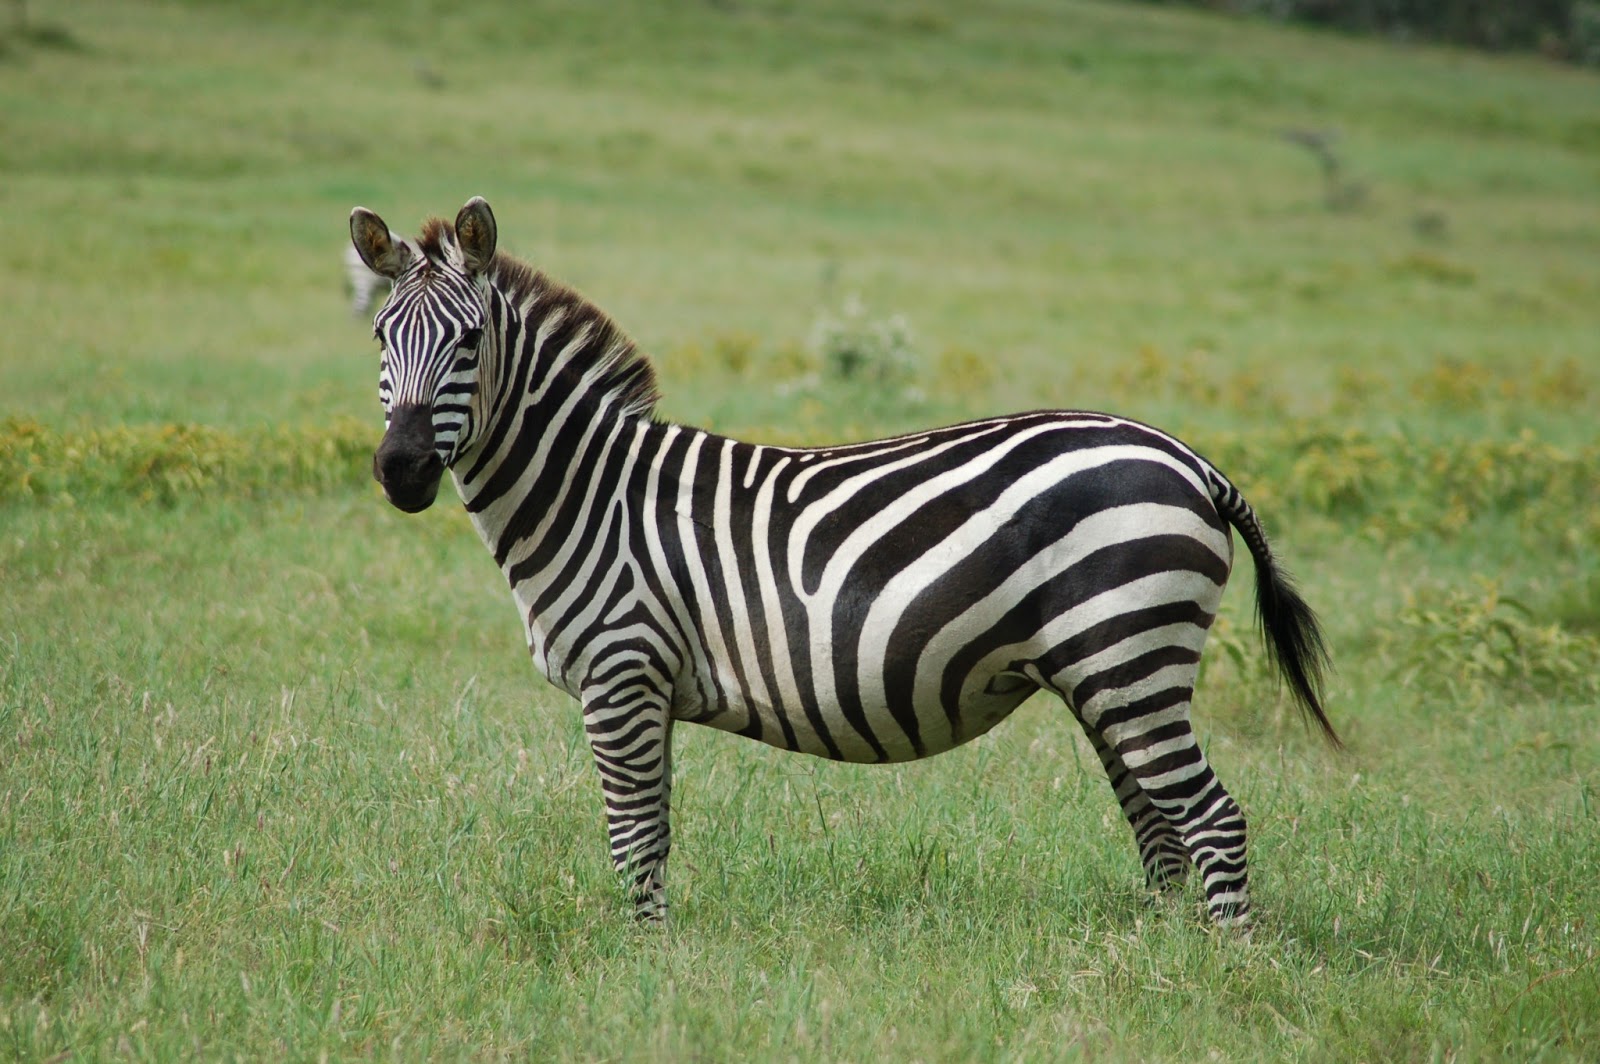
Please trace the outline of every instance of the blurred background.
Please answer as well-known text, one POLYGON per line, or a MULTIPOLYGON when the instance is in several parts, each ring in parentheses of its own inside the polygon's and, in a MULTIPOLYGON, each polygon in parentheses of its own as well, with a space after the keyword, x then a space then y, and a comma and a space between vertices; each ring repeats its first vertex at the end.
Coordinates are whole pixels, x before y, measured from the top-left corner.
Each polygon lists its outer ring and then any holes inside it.
MULTIPOLYGON (((14 4, 0 59, 5 412, 63 428, 112 422, 317 423, 338 414, 375 421, 373 345, 346 310, 341 256, 349 207, 368 205, 403 233, 481 193, 495 206, 506 246, 596 299, 654 354, 666 379, 666 414, 732 431, 818 440, 1021 406, 1107 407, 1178 427, 1278 423, 1285 415, 1376 429, 1513 432, 1526 425, 1570 441, 1574 422, 1560 408, 1592 397, 1600 329, 1600 93, 1593 72, 1538 52, 1587 48, 1533 22, 1533 5, 1470 5, 1508 13, 1470 32, 1534 48, 1506 57, 1270 25, 1177 5, 884 3, 520 4, 226 2, 31 2, 14 4), (865 380, 834 389, 856 366, 840 348, 867 345, 865 380)), ((1234 7, 1330 14, 1345 5, 1239 3, 1234 7)))

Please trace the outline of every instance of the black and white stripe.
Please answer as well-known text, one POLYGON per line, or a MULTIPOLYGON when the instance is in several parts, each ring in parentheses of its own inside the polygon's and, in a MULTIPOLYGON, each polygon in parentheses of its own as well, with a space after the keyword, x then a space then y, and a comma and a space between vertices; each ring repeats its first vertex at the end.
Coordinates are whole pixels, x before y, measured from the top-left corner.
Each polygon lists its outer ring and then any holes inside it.
POLYGON ((1082 725, 1133 829, 1149 885, 1163 888, 1199 867, 1212 919, 1228 924, 1248 921, 1244 818, 1195 743, 1188 712, 1202 648, 1232 564, 1231 526, 1239 530, 1257 565, 1257 600, 1269 646, 1303 707, 1337 743, 1316 696, 1324 654, 1314 616, 1276 567, 1255 514, 1223 474, 1173 437, 1126 419, 1088 412, 1033 412, 854 445, 809 450, 755 445, 655 419, 653 372, 622 332, 590 302, 496 250, 493 213, 477 198, 450 224, 431 220, 415 244, 396 239, 373 213, 353 212, 353 241, 368 265, 397 284, 375 323, 384 351, 380 389, 389 425, 374 468, 392 503, 410 511, 427 505, 447 467, 479 533, 507 577, 538 668, 580 702, 605 797, 614 862, 630 876, 641 916, 664 914, 672 724, 689 720, 817 756, 860 762, 904 761, 943 752, 989 730, 1039 688, 1059 694, 1082 725))

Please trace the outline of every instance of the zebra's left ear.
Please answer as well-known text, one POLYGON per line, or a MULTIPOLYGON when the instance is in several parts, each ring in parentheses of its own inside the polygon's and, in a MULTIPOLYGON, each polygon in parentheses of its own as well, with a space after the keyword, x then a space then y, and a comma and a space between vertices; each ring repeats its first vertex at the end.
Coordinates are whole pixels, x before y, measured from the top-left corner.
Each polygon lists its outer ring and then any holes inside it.
POLYGON ((467 268, 474 273, 482 271, 493 259, 497 241, 497 226, 491 209, 483 197, 474 197, 459 211, 455 224, 456 236, 467 268))

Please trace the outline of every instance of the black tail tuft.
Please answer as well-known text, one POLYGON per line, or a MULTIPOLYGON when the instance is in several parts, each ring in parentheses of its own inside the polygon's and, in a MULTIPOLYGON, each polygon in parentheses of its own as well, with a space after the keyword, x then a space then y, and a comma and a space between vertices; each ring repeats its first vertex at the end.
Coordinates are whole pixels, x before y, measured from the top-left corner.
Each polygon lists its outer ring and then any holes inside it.
POLYGON ((1343 744, 1324 712, 1319 695, 1329 658, 1328 651, 1315 614, 1298 593, 1287 575, 1275 566, 1269 554, 1256 551, 1251 544, 1257 572, 1257 600, 1258 618, 1264 631, 1268 655, 1288 681, 1303 710, 1313 717, 1332 746, 1342 750, 1343 744))
POLYGON ((1213 468, 1206 469, 1211 495, 1219 513, 1239 531, 1256 565, 1257 615, 1265 636, 1268 655, 1288 681, 1303 711, 1317 722, 1330 744, 1342 750, 1343 744, 1331 724, 1320 702, 1320 692, 1330 657, 1315 614, 1297 592, 1287 574, 1275 565, 1264 533, 1255 514, 1234 485, 1213 468))

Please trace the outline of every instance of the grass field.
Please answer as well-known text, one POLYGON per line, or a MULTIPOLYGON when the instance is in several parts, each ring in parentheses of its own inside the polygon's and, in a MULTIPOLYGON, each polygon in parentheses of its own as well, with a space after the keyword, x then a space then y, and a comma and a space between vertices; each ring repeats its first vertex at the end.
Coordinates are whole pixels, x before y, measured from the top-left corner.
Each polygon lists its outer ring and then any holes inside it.
POLYGON ((607 4, 37 1, 0 41, 0 1059, 494 1058, 604 1060, 1595 1060, 1600 1052, 1600 126, 1600 77, 1542 62, 1357 41, 1130 3, 755 3, 607 4), (575 706, 535 676, 502 583, 457 507, 405 518, 383 504, 364 467, 381 429, 374 344, 340 291, 347 212, 360 202, 407 231, 479 193, 494 203, 503 243, 588 292, 655 354, 670 417, 770 441, 826 442, 1041 404, 1113 410, 1173 428, 1242 484, 1329 630, 1336 662, 1329 709, 1351 749, 1333 754, 1305 731, 1261 660, 1242 564, 1212 643, 1196 706, 1201 741, 1250 818, 1258 928, 1248 941, 1210 934, 1196 904, 1150 900, 1112 796, 1069 715, 1040 699, 978 743, 922 764, 876 769, 783 755, 713 732, 678 731, 671 927, 637 929, 608 866, 600 800, 575 706), (840 378, 808 338, 854 297, 871 323, 902 315, 914 339, 899 376, 840 378), (1284 130, 1334 130, 1352 204, 1330 208, 1316 163, 1284 130))

